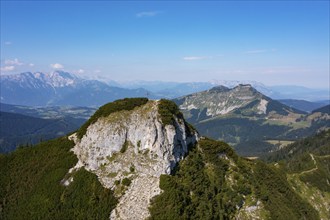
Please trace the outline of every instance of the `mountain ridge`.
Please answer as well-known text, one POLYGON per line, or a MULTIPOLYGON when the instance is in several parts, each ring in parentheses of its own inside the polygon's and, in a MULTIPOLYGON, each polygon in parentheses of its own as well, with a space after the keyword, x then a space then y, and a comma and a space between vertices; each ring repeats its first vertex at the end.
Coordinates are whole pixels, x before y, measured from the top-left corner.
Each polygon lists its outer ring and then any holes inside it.
POLYGON ((193 124, 202 135, 213 138, 217 140, 223 140, 233 145, 239 154, 249 156, 256 156, 276 149, 275 140, 281 141, 293 141, 297 139, 311 135, 320 130, 330 127, 330 115, 325 113, 312 113, 308 114, 303 111, 295 109, 270 98, 259 92, 250 85, 239 85, 231 89, 222 86, 174 99, 174 101, 179 107, 183 113, 187 121, 193 124))
POLYGON ((312 111, 312 113, 317 113, 318 112, 330 114, 330 105, 326 105, 326 106, 321 107, 312 111))
POLYGON ((312 111, 324 106, 328 104, 326 104, 321 102, 312 102, 304 100, 288 99, 279 99, 281 100, 276 100, 288 106, 298 109, 302 111, 308 112, 312 112, 312 111))
MULTIPOLYGON (((250 108, 253 107, 254 109, 254 115, 265 115, 269 116, 269 113, 273 110, 277 109, 279 115, 286 115, 291 112, 298 114, 304 113, 304 112, 291 108, 272 99, 266 96, 259 92, 249 84, 241 84, 231 89, 224 86, 217 86, 205 91, 200 92, 178 98, 174 100, 185 113, 185 109, 186 110, 200 109, 200 114, 206 108, 206 116, 213 117, 237 111, 247 106, 250 108), (269 108, 266 107, 269 105, 269 108)), ((189 122, 191 117, 186 113, 186 117, 189 122)))
POLYGON ((222 85, 227 87, 232 88, 240 84, 250 84, 259 91, 273 99, 301 99, 310 101, 314 101, 325 100, 329 99, 329 88, 321 88, 317 89, 309 88, 302 86, 289 85, 279 86, 267 86, 262 83, 256 81, 248 80, 213 80, 205 82, 177 82, 155 81, 139 81, 119 82, 115 83, 105 80, 107 83, 121 87, 134 89, 137 88, 144 88, 165 98, 171 99, 180 97, 186 95, 210 89, 218 85, 222 85))
POLYGON ((80 135, 74 134, 27 148, 21 148, 8 155, 0 155, 0 170, 2 174, 0 180, 0 206, 0 218, 5 219, 16 219, 23 214, 25 218, 38 219, 63 219, 63 217, 71 219, 83 218, 100 219, 108 218, 113 219, 183 219, 228 219, 233 218, 256 219, 281 219, 289 217, 293 219, 319 219, 318 213, 309 202, 308 198, 303 200, 289 184, 284 173, 280 173, 277 169, 260 161, 249 160, 238 156, 228 144, 199 136, 196 130, 187 124, 178 108, 173 102, 166 100, 153 101, 141 98, 119 100, 105 105, 95 112, 80 135))
POLYGON ((259 91, 273 99, 287 99, 324 100, 329 99, 329 91, 325 89, 314 89, 298 86, 267 86, 259 82, 254 81, 222 80, 214 80, 207 82, 175 82, 153 81, 142 81, 120 82, 110 81, 103 77, 88 77, 80 75, 76 75, 65 71, 54 71, 49 73, 35 72, 24 72, 20 74, 10 75, 0 75, 1 93, 1 102, 10 104, 27 105, 51 105, 66 104, 90 106, 99 106, 110 101, 127 97, 145 97, 158 99, 161 98, 166 98, 170 99, 210 89, 217 85, 221 85, 232 88, 240 84, 250 84, 259 91), (81 98, 76 96, 78 93, 92 94, 85 103, 77 101, 81 98), (103 91, 108 100, 103 100, 100 96, 99 91, 103 91), (70 102, 64 99, 71 99, 70 102))
POLYGON ((37 72, 33 73, 29 72, 13 75, 0 75, 1 93, 1 102, 9 104, 36 106, 66 105, 83 106, 99 106, 114 100, 126 97, 140 97, 147 96, 157 98, 152 93, 144 89, 127 89, 111 86, 103 82, 96 80, 87 80, 70 73, 62 71, 56 71, 49 73, 45 73, 37 72))

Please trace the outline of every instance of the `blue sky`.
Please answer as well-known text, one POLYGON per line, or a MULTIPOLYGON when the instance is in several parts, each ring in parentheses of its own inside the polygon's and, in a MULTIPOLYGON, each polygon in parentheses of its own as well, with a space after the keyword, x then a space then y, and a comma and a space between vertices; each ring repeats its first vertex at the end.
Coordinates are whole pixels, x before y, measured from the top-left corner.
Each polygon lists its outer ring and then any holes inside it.
POLYGON ((271 1, 267 2, 255 1, 163 1, 159 2, 139 1, 69 1, 1 1, 1 74, 11 74, 29 71, 39 71, 48 72, 59 69, 91 77, 99 76, 114 80, 145 80, 184 81, 235 80, 255 80, 270 85, 292 84, 318 88, 329 88, 329 1, 271 1))

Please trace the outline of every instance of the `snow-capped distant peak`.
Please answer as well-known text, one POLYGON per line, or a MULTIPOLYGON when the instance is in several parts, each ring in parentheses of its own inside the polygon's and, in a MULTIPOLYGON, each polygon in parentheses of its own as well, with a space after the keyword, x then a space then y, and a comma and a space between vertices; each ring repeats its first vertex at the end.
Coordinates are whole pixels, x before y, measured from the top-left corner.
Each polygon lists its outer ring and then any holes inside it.
POLYGON ((62 71, 55 71, 49 74, 51 78, 60 78, 58 77, 65 79, 77 79, 79 78, 75 75, 71 73, 62 71))
POLYGON ((28 72, 12 75, 3 75, 1 76, 2 80, 8 80, 10 81, 19 83, 22 87, 37 88, 46 87, 50 86, 55 88, 60 87, 70 86, 75 84, 81 81, 82 79, 73 74, 67 72, 61 71, 55 71, 50 73, 34 72, 35 73, 28 72))
POLYGON ((76 75, 66 72, 62 71, 56 71, 49 74, 48 75, 47 80, 46 78, 47 83, 54 87, 63 87, 75 84, 75 83, 81 79, 76 76, 76 75))

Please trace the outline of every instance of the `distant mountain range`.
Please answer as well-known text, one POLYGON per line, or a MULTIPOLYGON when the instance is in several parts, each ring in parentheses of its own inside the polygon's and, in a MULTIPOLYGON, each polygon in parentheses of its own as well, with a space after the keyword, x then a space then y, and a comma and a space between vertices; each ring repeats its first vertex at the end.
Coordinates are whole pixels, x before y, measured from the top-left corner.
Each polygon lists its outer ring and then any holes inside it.
POLYGON ((118 99, 128 97, 143 97, 147 96, 151 98, 158 98, 145 89, 127 89, 110 86, 103 82, 95 80, 86 80, 69 73, 61 71, 56 71, 48 74, 39 72, 34 73, 28 72, 15 75, 1 75, 0 81, 1 87, 1 102, 9 104, 33 106, 48 106, 61 105, 84 106, 99 106, 105 103, 118 99))
POLYGON ((284 86, 267 86, 259 82, 246 80, 242 81, 234 80, 214 80, 207 82, 174 82, 152 81, 138 81, 126 82, 118 83, 120 82, 109 81, 109 84, 124 88, 135 89, 140 88, 144 88, 150 91, 159 96, 166 98, 175 98, 186 95, 210 89, 216 86, 221 85, 229 88, 233 88, 240 84, 249 84, 260 92, 273 99, 293 99, 315 101, 325 100, 329 100, 329 89, 314 89, 308 88, 301 86, 290 85, 284 86))
POLYGON ((312 102, 304 100, 286 99, 277 100, 286 105, 303 111, 308 112, 312 112, 312 111, 324 106, 330 103, 330 100, 326 101, 312 102))
MULTIPOLYGON (((0 102, 9 104, 31 106, 52 106, 61 105, 84 106, 92 106, 97 107, 108 102, 127 97, 147 97, 153 99, 165 98, 171 99, 202 91, 210 89, 215 86, 222 85, 229 88, 233 88, 240 84, 249 84, 262 93, 273 99, 297 99, 313 101, 325 100, 329 100, 329 90, 312 89, 298 86, 266 86, 259 82, 251 81, 237 81, 215 80, 208 82, 173 82, 151 81, 136 81, 123 83, 112 81, 85 79, 64 71, 56 71, 51 73, 47 73, 35 72, 37 73, 26 72, 14 75, 0 75, 1 94, 0 98, 0 102)), ((288 105, 304 111, 311 111, 321 106, 317 104, 305 103, 297 103, 297 101, 291 101, 292 105, 288 105)))
POLYGON ((218 86, 211 89, 174 99, 174 102, 178 105, 187 121, 193 124, 201 134, 219 140, 223 140, 236 146, 236 150, 243 155, 256 156, 276 149, 278 142, 283 141, 291 141, 314 134, 318 131, 330 127, 330 116, 328 112, 320 111, 315 112, 308 114, 305 112, 288 106, 270 98, 264 95, 248 84, 246 85, 239 85, 231 89, 223 86, 218 86))
MULTIPOLYGON (((21 114, 44 119, 55 119, 72 118, 79 121, 79 125, 83 122, 93 113, 93 109, 83 108, 78 106, 98 106, 111 101, 128 97, 147 97, 153 99, 181 96, 173 100, 180 106, 187 120, 195 125, 198 130, 204 135, 223 140, 236 146, 239 153, 259 154, 264 151, 268 152, 274 148, 274 144, 269 144, 268 140, 292 140, 314 134, 318 130, 329 125, 329 114, 323 111, 319 114, 314 114, 315 109, 329 103, 325 101, 319 103, 300 100, 285 100, 275 101, 272 97, 277 96, 279 89, 291 94, 302 92, 301 87, 292 87, 292 92, 290 93, 290 87, 267 87, 260 83, 251 81, 252 84, 242 84, 238 81, 220 81, 188 83, 162 82, 148 82, 142 81, 123 84, 118 84, 111 82, 112 86, 104 82, 84 79, 73 74, 61 71, 56 71, 48 74, 39 72, 35 73, 28 72, 15 75, 1 75, 1 102, 17 106, 0 105, 2 111, 21 114), (46 108, 25 107, 27 106, 38 106, 46 108), (228 86, 214 86, 222 83, 228 86), (115 86, 123 86, 127 88, 120 88, 115 86), (63 106, 73 106, 70 108, 63 106), (75 105, 78 109, 74 110, 75 105), (308 114, 305 112, 313 112, 308 114)), ((328 100, 325 96, 319 95, 317 99, 328 100)))

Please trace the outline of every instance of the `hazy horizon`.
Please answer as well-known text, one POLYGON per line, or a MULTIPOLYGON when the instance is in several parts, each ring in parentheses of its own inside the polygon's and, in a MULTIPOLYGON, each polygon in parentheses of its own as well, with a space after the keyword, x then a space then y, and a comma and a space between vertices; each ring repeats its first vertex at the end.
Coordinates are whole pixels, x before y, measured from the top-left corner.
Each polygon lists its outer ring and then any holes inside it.
POLYGON ((294 85, 315 88, 329 89, 329 1, 258 2, 195 1, 189 2, 151 2, 139 1, 133 2, 79 1, 41 2, 1 1, 1 74, 15 74, 28 71, 50 72, 56 70, 62 70, 86 77, 95 78, 105 78, 117 81, 131 81, 206 82, 213 80, 257 81, 269 86, 278 85, 294 85))

